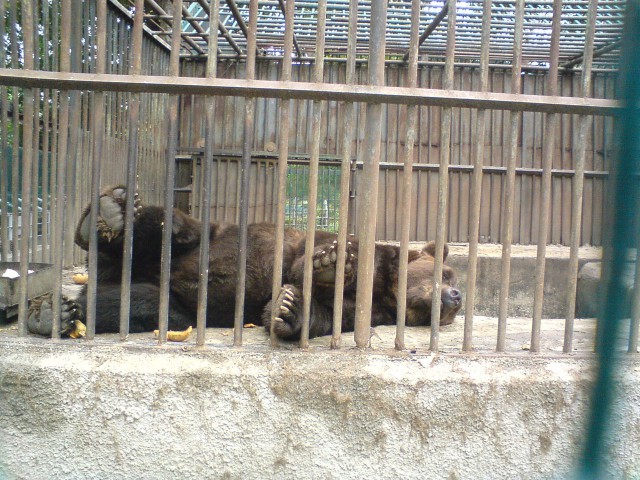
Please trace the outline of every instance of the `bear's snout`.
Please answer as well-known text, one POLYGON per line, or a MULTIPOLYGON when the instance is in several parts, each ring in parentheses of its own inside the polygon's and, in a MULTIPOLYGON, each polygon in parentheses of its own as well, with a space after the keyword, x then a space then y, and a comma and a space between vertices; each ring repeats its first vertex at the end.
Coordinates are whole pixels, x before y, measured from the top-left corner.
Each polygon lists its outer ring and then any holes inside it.
POLYGON ((442 295, 442 300, 445 305, 450 308, 456 307, 460 304, 461 300, 461 293, 457 288, 450 287, 443 290, 442 295))

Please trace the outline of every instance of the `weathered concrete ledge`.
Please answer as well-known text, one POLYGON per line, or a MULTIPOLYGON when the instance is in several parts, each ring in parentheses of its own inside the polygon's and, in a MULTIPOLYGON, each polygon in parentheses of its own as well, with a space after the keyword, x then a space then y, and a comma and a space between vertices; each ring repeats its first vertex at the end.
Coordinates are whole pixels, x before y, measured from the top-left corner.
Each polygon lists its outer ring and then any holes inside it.
MULTIPOLYGON (((68 341, 57 343, 34 338, 22 339, 0 336, 0 477, 10 479, 82 479, 172 479, 176 478, 281 479, 423 479, 427 478, 466 479, 567 478, 583 438, 583 423, 588 406, 593 357, 492 356, 414 353, 389 355, 345 349, 336 352, 315 347, 307 353, 294 349, 273 351, 260 344, 239 349, 211 346, 204 349, 174 343, 160 348, 135 342, 123 344, 100 338, 92 343, 68 341)), ((609 472, 613 478, 640 479, 640 360, 626 355, 620 370, 619 401, 611 424, 613 435, 609 472)))

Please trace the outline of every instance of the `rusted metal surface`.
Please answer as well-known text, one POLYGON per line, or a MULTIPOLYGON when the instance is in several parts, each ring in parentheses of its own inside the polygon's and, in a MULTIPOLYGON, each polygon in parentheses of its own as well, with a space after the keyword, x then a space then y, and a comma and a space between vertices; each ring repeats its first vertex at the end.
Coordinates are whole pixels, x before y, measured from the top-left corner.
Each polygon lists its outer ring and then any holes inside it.
POLYGON ((19 86, 27 88, 51 88, 137 92, 208 95, 303 99, 308 100, 325 100, 471 108, 490 108, 496 110, 526 111, 551 113, 613 115, 619 108, 618 102, 613 100, 496 93, 465 92, 443 89, 413 89, 397 87, 333 85, 298 82, 287 83, 261 80, 223 79, 176 78, 157 76, 142 76, 135 78, 112 75, 83 74, 52 72, 35 72, 0 69, 0 85, 19 86))
MULTIPOLYGON (((199 261, 198 301, 197 310, 197 326, 196 345, 203 346, 205 342, 205 335, 209 279, 209 257, 211 200, 211 187, 212 183, 211 172, 213 160, 213 138, 215 127, 215 101, 214 97, 207 97, 206 102, 206 108, 207 128, 203 167, 202 192, 200 196, 202 207, 201 219, 202 223, 200 244, 199 261)), ((207 78, 215 78, 217 74, 217 35, 210 35, 208 48, 209 54, 207 61, 207 78)), ((219 6, 217 2, 212 2, 210 13, 210 28, 215 28, 219 17, 219 6)))
MULTIPOLYGON (((434 277, 431 310, 431 324, 430 351, 438 351, 441 301, 441 292, 443 265, 444 245, 446 241, 446 220, 449 185, 450 144, 451 138, 451 118, 452 112, 450 107, 443 107, 440 140, 440 163, 438 179, 437 223, 436 228, 434 277)), ((448 14, 447 45, 445 71, 443 77, 443 88, 450 91, 453 87, 454 75, 453 61, 456 51, 456 34, 455 36, 457 14, 456 9, 456 0, 448 0, 449 9, 448 14)))
MULTIPOLYGON (((545 121, 545 142, 543 148, 543 173, 541 186, 542 195, 539 213, 539 220, 537 244, 536 273, 530 349, 530 353, 538 353, 540 349, 540 330, 542 315, 542 305, 544 297, 544 283, 546 247, 549 228, 551 200, 551 172, 555 147, 556 130, 558 121, 557 114, 553 113, 547 115, 545 121)), ((558 87, 558 74, 560 43, 560 21, 562 6, 562 0, 554 0, 551 41, 549 60, 549 73, 547 77, 547 90, 552 95, 556 95, 558 87)))
MULTIPOLYGON (((471 190, 471 212, 469 224, 470 231, 469 238, 469 256, 465 300, 465 324, 462 351, 471 351, 473 347, 473 320, 475 304, 475 296, 477 275, 478 247, 480 228, 480 219, 482 195, 485 129, 489 115, 489 110, 478 110, 476 114, 476 124, 472 142, 474 149, 474 167, 471 190)), ((485 92, 489 87, 489 41, 491 25, 491 0, 483 0, 482 47, 480 59, 481 68, 480 81, 480 91, 485 92)))
MULTIPOLYGON (((279 150, 278 157, 277 190, 276 233, 275 243, 273 281, 272 288, 272 298, 276 298, 283 283, 283 259, 285 215, 287 171, 289 147, 290 102, 287 98, 280 101, 280 127, 278 141, 279 150)), ((292 62, 292 56, 294 40, 293 30, 294 24, 293 10, 295 5, 294 0, 288 0, 284 9, 280 5, 286 20, 285 29, 284 56, 281 75, 281 80, 286 82, 291 80, 292 62)), ((276 314, 272 311, 272 318, 270 334, 271 346, 275 348, 278 344, 278 340, 274 330, 276 322, 272 320, 276 314)))
MULTIPOLYGON (((499 298, 498 327, 496 350, 500 352, 504 351, 507 324, 511 258, 511 247, 513 235, 513 215, 515 196, 515 169, 518 156, 518 133, 521 117, 519 112, 511 111, 510 115, 509 142, 509 151, 502 219, 503 217, 502 232, 502 257, 501 284, 499 298)), ((520 68, 522 61, 522 36, 524 9, 524 0, 516 0, 513 60, 512 63, 511 92, 520 92, 521 84, 521 75, 520 68)))
MULTIPOLYGON (((404 342, 406 313, 408 255, 410 234, 411 208, 403 208, 401 218, 400 250, 397 297, 397 304, 395 348, 399 350, 404 350, 405 346, 404 342)), ((403 167, 402 192, 402 205, 411 205, 413 178, 413 150, 416 139, 416 127, 418 111, 417 106, 409 106, 407 114, 407 125, 403 167)), ((420 5, 419 0, 414 0, 412 4, 411 17, 412 27, 410 41, 410 46, 407 58, 409 62, 407 76, 409 88, 415 88, 417 84, 417 62, 419 42, 418 34, 420 5)))
MULTIPOLYGON (((125 205, 124 239, 123 252, 122 285, 120 302, 120 339, 125 341, 129 333, 129 318, 131 302, 130 294, 131 276, 131 267, 133 247, 134 203, 134 197, 137 187, 136 177, 137 173, 139 146, 139 139, 140 105, 141 101, 139 93, 133 93, 129 102, 129 142, 127 156, 127 168, 126 183, 128 200, 125 205)), ((132 35, 131 63, 130 74, 137 75, 141 74, 143 32, 144 0, 137 0, 135 4, 135 14, 132 35)))
MULTIPOLYGON (((309 169, 308 206, 308 213, 305 243, 303 290, 303 319, 300 337, 300 348, 305 349, 309 347, 309 327, 311 311, 311 302, 313 270, 314 241, 315 237, 318 187, 320 145, 322 104, 320 100, 314 100, 312 107, 313 113, 311 128, 312 136, 309 169)), ((318 5, 316 52, 324 52, 325 38, 326 4, 326 0, 319 0, 318 5)), ((324 67, 324 54, 321 61, 320 57, 314 67, 312 79, 314 83, 321 83, 323 79, 324 67)))
MULTIPOLYGON (((171 256, 171 238, 173 227, 173 209, 175 174, 175 160, 177 148, 178 127, 178 115, 179 97, 177 93, 169 99, 168 116, 169 121, 168 140, 165 163, 166 169, 164 188, 164 217, 162 239, 162 246, 160 274, 159 331, 157 343, 161 344, 166 342, 168 328, 169 310, 171 256)), ((178 53, 180 38, 176 33, 181 31, 180 15, 174 15, 172 30, 173 31, 171 56, 169 63, 170 68, 169 73, 174 79, 179 76, 179 57, 178 53)), ((182 6, 182 0, 173 0, 173 6, 174 12, 181 12, 182 6)))
MULTIPOLYGON (((375 238, 378 194, 382 106, 377 103, 369 103, 366 107, 366 117, 367 133, 361 158, 365 161, 362 183, 363 188, 358 205, 358 233, 359 241, 355 325, 354 339, 358 348, 363 349, 369 346, 370 335, 375 246, 375 238)), ((370 59, 368 72, 370 88, 375 89, 384 84, 385 30, 386 26, 387 6, 386 1, 376 0, 371 3, 371 34, 369 47, 370 59)))
MULTIPOLYGON (((93 135, 91 166, 91 194, 90 225, 97 225, 99 209, 99 200, 101 188, 101 169, 103 154, 105 119, 105 108, 106 92, 93 92, 93 98, 91 128, 93 135)), ((90 228, 89 233, 88 272, 89 279, 87 288, 86 319, 86 338, 91 341, 95 336, 96 308, 96 298, 98 274, 98 233, 96 228, 90 228)), ((106 35, 107 25, 106 0, 99 0, 97 4, 96 25, 96 73, 101 74, 105 73, 106 67, 106 35)))
MULTIPOLYGON (((7 262, 9 255, 9 215, 7 203, 9 201, 8 186, 8 175, 9 169, 8 154, 8 130, 9 126, 8 113, 9 100, 8 99, 8 88, 3 86, 0 90, 0 111, 1 115, 0 122, 0 171, 2 174, 0 177, 0 197, 3 201, 0 207, 0 259, 7 262)), ((5 18, 7 2, 0 2, 0 38, 5 38, 6 32, 6 25, 5 18)), ((0 65, 6 65, 6 49, 0 49, 0 65)))
MULTIPOLYGON (((23 94, 23 113, 24 117, 22 135, 23 154, 22 159, 22 209, 20 217, 22 230, 20 241, 20 274, 18 286, 19 293, 18 314, 18 335, 27 336, 28 295, 27 291, 28 285, 28 267, 31 256, 29 251, 31 236, 28 232, 32 210, 32 175, 33 161, 34 115, 35 93, 32 89, 24 89, 23 94)), ((33 6, 32 2, 24 2, 22 6, 21 14, 23 39, 24 67, 30 69, 34 69, 34 37, 35 23, 33 6)), ((35 216, 37 210, 37 203, 32 211, 35 216)))
MULTIPOLYGON (((590 125, 588 116, 578 116, 578 135, 575 155, 573 161, 575 165, 575 174, 573 178, 571 223, 570 254, 568 273, 567 298, 567 307, 563 348, 563 353, 571 353, 573 348, 573 333, 577 287, 577 280, 579 261, 579 250, 583 212, 585 165, 587 145, 587 132, 590 125)), ((593 54, 596 12, 599 0, 591 0, 590 2, 585 36, 586 38, 583 57, 583 70, 581 94, 585 97, 591 95, 592 79, 591 71, 593 54)))
MULTIPOLYGON (((338 245, 343 247, 338 249, 336 264, 336 270, 333 326, 331 348, 336 349, 340 347, 342 327, 343 303, 346 257, 346 249, 349 224, 349 197, 350 191, 352 147, 355 128, 355 105, 351 102, 344 104, 344 134, 342 146, 341 172, 340 183, 340 203, 339 212, 338 245)), ((347 62, 345 76, 345 81, 349 86, 355 82, 356 53, 356 45, 358 0, 350 0, 349 7, 349 24, 347 62)))
MULTIPOLYGON (((246 276, 247 240, 249 189, 251 158, 251 149, 253 142, 255 103, 252 99, 245 99, 244 133, 242 161, 239 179, 241 183, 238 190, 240 195, 239 239, 237 271, 237 278, 235 304, 234 331, 234 346, 240 346, 242 342, 242 332, 244 316, 244 307, 246 276)), ((255 77, 255 66, 257 15, 258 5, 256 0, 251 0, 249 26, 247 42, 247 50, 248 54, 246 68, 246 81, 251 82, 255 77)))

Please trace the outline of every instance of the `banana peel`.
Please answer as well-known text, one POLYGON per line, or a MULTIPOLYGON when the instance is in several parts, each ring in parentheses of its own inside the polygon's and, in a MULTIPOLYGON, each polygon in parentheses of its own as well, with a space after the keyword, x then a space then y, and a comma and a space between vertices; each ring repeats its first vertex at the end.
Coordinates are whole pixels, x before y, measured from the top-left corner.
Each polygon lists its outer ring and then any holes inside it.
MULTIPOLYGON (((180 331, 167 331, 167 340, 173 342, 184 342, 189 338, 192 331, 192 326, 189 326, 186 330, 180 331)), ((154 330, 154 336, 157 337, 159 336, 159 330, 154 330)))
POLYGON ((77 284, 86 284, 88 280, 88 275, 84 274, 75 274, 72 276, 72 280, 77 284))
POLYGON ((73 330, 69 333, 69 337, 75 339, 83 337, 86 335, 86 326, 79 320, 75 320, 75 325, 73 330))

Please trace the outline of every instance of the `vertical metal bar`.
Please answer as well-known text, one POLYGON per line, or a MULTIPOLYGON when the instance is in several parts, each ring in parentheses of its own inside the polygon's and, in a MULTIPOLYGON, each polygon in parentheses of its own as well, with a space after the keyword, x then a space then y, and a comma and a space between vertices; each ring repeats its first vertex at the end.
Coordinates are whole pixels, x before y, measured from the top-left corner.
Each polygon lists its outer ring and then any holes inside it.
MULTIPOLYGON (((348 228, 351 161, 352 144, 355 128, 355 105, 351 102, 347 102, 344 107, 344 133, 343 137, 340 186, 338 241, 339 246, 336 265, 333 328, 331 343, 331 348, 340 348, 342 324, 344 286, 344 272, 346 261, 346 249, 348 228)), ((349 7, 349 27, 347 53, 346 84, 351 85, 355 83, 356 49, 357 41, 357 30, 358 0, 350 0, 349 7)))
MULTIPOLYGON (((474 169, 471 190, 471 206, 468 266, 467 275, 465 307, 465 318, 463 344, 462 351, 471 351, 473 347, 473 319, 475 304, 475 299, 477 272, 479 233, 482 191, 485 130, 486 124, 490 117, 490 110, 480 109, 477 113, 476 127, 473 132, 472 145, 474 149, 474 169)), ((491 27, 491 0, 483 0, 483 13, 480 68, 480 91, 485 92, 489 90, 489 51, 491 27)))
MULTIPOLYGON (((78 91, 70 91, 70 111, 69 122, 70 126, 68 156, 66 181, 66 201, 70 207, 68 219, 70 224, 74 225, 83 200, 78 189, 74 186, 81 166, 82 156, 78 153, 80 142, 79 136, 82 122, 82 94, 78 91)), ((70 50, 65 51, 70 55, 70 71, 77 72, 82 72, 83 67, 82 60, 82 41, 83 35, 81 22, 71 22, 70 29, 70 50)), ((74 248, 74 228, 69 228, 64 231, 65 238, 64 243, 65 264, 74 264, 74 258, 77 254, 74 248)), ((78 16, 83 10, 82 0, 72 0, 71 10, 78 16)))
MULTIPOLYGON (((510 274, 510 269, 514 203, 515 195, 515 171, 518 152, 518 135, 521 112, 510 111, 509 143, 509 155, 507 165, 507 172, 505 182, 503 213, 501 287, 500 291, 497 342, 496 350, 500 352, 504 351, 505 346, 510 274)), ((514 46, 513 53, 511 83, 511 92, 515 94, 519 93, 521 88, 521 66, 524 7, 524 0, 516 0, 515 13, 514 46)))
MULTIPOLYGON (((284 236, 285 220, 286 188, 288 164, 289 141, 290 99, 284 99, 280 101, 279 148, 277 175, 277 193, 276 234, 272 291, 272 298, 276 299, 282 284, 284 236)), ((291 81, 295 4, 295 0, 287 0, 283 10, 285 18, 284 56, 282 65, 281 81, 286 82, 291 81)), ((271 346, 275 348, 278 344, 278 339, 274 332, 275 322, 271 321, 270 340, 271 346)), ((274 316, 272 313, 272 321, 274 316)))
MULTIPOLYGON (((581 235, 584 179, 586 148, 586 139, 589 126, 593 124, 589 116, 581 115, 578 118, 578 133, 575 160, 575 171, 573 181, 570 250, 568 278, 567 305, 564 339, 563 352, 568 353, 572 352, 573 346, 573 333, 576 297, 580 239, 581 235)), ((592 68, 594 42, 598 0, 590 0, 587 16, 582 74, 582 96, 587 97, 591 94, 592 68)))
MULTIPOLYGON (((20 90, 16 87, 12 87, 13 106, 12 121, 13 125, 12 160, 12 179, 11 183, 12 201, 13 206, 12 213, 13 232, 11 241, 12 245, 12 257, 13 261, 18 261, 19 240, 20 224, 18 208, 19 203, 18 200, 20 195, 19 188, 19 158, 20 136, 19 102, 20 90)), ((15 69, 19 68, 18 60, 19 56, 18 49, 18 39, 17 30, 18 26, 17 11, 17 4, 16 0, 11 0, 10 5, 10 14, 9 23, 11 27, 10 33, 11 55, 11 68, 15 69)))
MULTIPOLYGON (((359 241, 355 325, 354 337, 357 347, 361 349, 368 347, 370 340, 371 315, 375 248, 380 151, 382 110, 382 105, 369 103, 366 109, 366 130, 368 134, 365 140, 362 157, 364 161, 362 190, 358 209, 359 241)), ((370 85, 379 86, 384 85, 384 66, 386 35, 387 2, 382 0, 372 0, 371 9, 368 74, 370 85)))
MULTIPOLYGON (((67 164, 69 156, 67 151, 69 127, 69 91, 60 91, 60 109, 58 155, 59 162, 56 173, 55 218, 52 235, 52 250, 55 268, 55 276, 52 300, 53 317, 52 326, 52 339, 60 338, 62 271, 64 259, 63 250, 66 219, 66 178, 67 164)), ((61 7, 60 72, 70 72, 70 58, 69 54, 70 44, 71 16, 71 0, 62 0, 61 7)))
MULTIPOLYGON (((40 144, 39 140, 40 124, 40 96, 41 90, 37 88, 33 90, 34 107, 33 114, 29 121, 33 122, 33 134, 31 139, 33 151, 31 175, 31 205, 32 211, 29 219, 30 226, 31 244, 29 257, 30 261, 35 262, 41 261, 38 238, 38 195, 39 173, 39 161, 40 144)), ((32 3, 33 25, 33 69, 37 70, 40 68, 39 61, 38 37, 36 35, 36 26, 39 22, 38 11, 38 2, 32 3)), ((23 123, 25 122, 26 118, 24 118, 23 123)))
MULTIPOLYGON (((411 202, 413 179, 413 152, 416 135, 417 114, 420 108, 411 104, 407 109, 407 122, 406 143, 404 153, 404 163, 402 183, 402 207, 400 234, 400 251, 397 296, 397 309, 395 346, 396 350, 404 350, 405 346, 404 339, 406 316, 407 280, 408 257, 411 217, 411 202)), ((410 43, 408 61, 407 84, 408 88, 415 88, 417 84, 417 71, 420 12, 420 0, 412 0, 410 43)))
MULTIPOLYGON (((555 136, 558 120, 558 114, 552 113, 546 115, 545 136, 543 150, 543 172, 541 185, 542 195, 540 209, 536 266, 536 283, 534 297, 530 353, 538 353, 540 349, 540 331, 544 293, 544 283, 546 246, 549 227, 549 212, 551 201, 551 172, 553 165, 553 159, 555 147, 555 136)), ((556 96, 558 91, 559 48, 562 6, 562 0, 554 0, 550 52, 550 64, 547 76, 547 95, 556 96)))
MULTIPOLYGON (((139 130, 140 102, 140 93, 131 93, 129 107, 129 136, 127 156, 127 165, 126 192, 124 236, 120 308, 120 319, 119 334, 121 342, 126 340, 129 334, 129 322, 131 302, 131 284, 133 241, 134 212, 136 188, 136 176, 138 160, 139 130)), ((132 35, 132 47, 130 61, 130 75, 141 75, 144 8, 144 0, 136 0, 135 4, 134 21, 132 35)))
MULTIPOLYGON (((243 156, 240 171, 240 203, 238 259, 234 325, 234 346, 242 346, 242 334, 245 297, 247 246, 248 216, 250 177, 251 155, 253 145, 255 101, 253 98, 245 98, 244 138, 243 143, 243 156)), ((255 79, 256 44, 258 0, 251 0, 249 11, 249 26, 247 42, 246 79, 251 80, 255 79)))
MULTIPOLYGON (((203 163, 202 193, 200 202, 202 225, 200 243, 198 298, 197 311, 197 328, 196 343, 199 347, 205 344, 205 333, 208 295, 209 259, 210 219, 211 215, 211 171, 213 160, 213 147, 215 127, 215 97, 209 95, 206 99, 206 128, 205 149, 203 163)), ((208 54, 206 70, 207 78, 214 79, 217 75, 217 65, 218 31, 216 27, 219 17, 219 2, 212 2, 209 13, 209 25, 208 54)))
MULTIPOLYGON (((31 180, 33 156, 34 118, 34 89, 24 89, 23 108, 23 121, 22 198, 21 225, 22 230, 20 240, 20 274, 18 286, 19 294, 19 301, 18 334, 24 337, 27 333, 28 291, 29 242, 30 238, 29 231, 31 208, 31 180)), ((24 58, 24 69, 29 70, 34 70, 34 13, 32 0, 21 3, 24 58)), ((34 208, 34 216, 38 209, 34 208)), ((16 202, 13 208, 18 208, 16 202)), ((15 115, 19 115, 16 110, 15 115)))
MULTIPOLYGON (((169 127, 167 149, 166 154, 164 196, 164 220, 162 242, 160 282, 159 329, 158 343, 163 344, 166 340, 166 335, 168 330, 169 310, 170 280, 171 254, 171 238, 173 227, 173 210, 175 175, 175 160, 177 147, 179 95, 171 95, 168 104, 168 117, 169 127)), ((179 59, 181 44, 181 22, 182 0, 173 0, 172 39, 169 66, 169 75, 173 77, 179 77, 179 59)))
MULTIPOLYGON (((49 192, 50 186, 49 171, 50 157, 49 153, 50 143, 50 107, 49 100, 50 90, 45 89, 43 92, 43 142, 42 151, 43 155, 42 168, 42 237, 41 261, 45 262, 49 262, 49 222, 47 221, 49 214, 49 192)), ((51 22, 49 18, 49 11, 50 5, 46 2, 41 3, 42 15, 42 26, 44 34, 44 43, 47 44, 50 40, 50 30, 51 22)), ((42 57, 42 70, 49 70, 49 62, 50 58, 45 48, 42 57)))
MULTIPOLYGON (((311 303, 314 246, 316 223, 320 141, 321 130, 321 113, 324 102, 314 99, 311 129, 312 134, 309 174, 308 209, 304 262, 303 297, 303 320, 300 337, 300 348, 304 349, 308 348, 311 303)), ((316 56, 313 72, 313 83, 323 83, 326 13, 327 9, 326 0, 318 1, 317 15, 316 56)))
MULTIPOLYGON (((94 227, 97 223, 98 217, 100 190, 100 179, 104 133, 105 102, 106 92, 93 92, 93 116, 91 121, 93 137, 93 151, 91 167, 91 199, 90 224, 94 227)), ((98 274, 97 269, 98 244, 97 229, 91 228, 89 237, 88 274, 89 278, 87 292, 86 319, 86 337, 89 341, 95 337, 96 305, 97 281, 98 274)), ((97 5, 96 48, 96 74, 104 73, 106 69, 106 32, 107 28, 106 5, 106 0, 98 0, 97 5)))
MULTIPOLYGON (((8 209, 9 198, 8 193, 8 162, 7 158, 8 146, 8 98, 7 87, 0 87, 0 110, 1 114, 0 125, 0 198, 2 202, 0 205, 1 214, 0 219, 0 259, 7 262, 9 252, 8 220, 9 222, 8 209)), ((5 39, 5 26, 6 2, 0 2, 0 38, 5 39)), ((5 67, 6 63, 6 51, 3 47, 0 51, 0 65, 5 67)))
MULTIPOLYGON (((436 228, 436 241, 431 320, 430 350, 438 352, 440 318, 442 274, 443 268, 444 245, 446 240, 448 186, 449 180, 450 145, 452 114, 452 107, 442 107, 440 145, 440 163, 438 181, 438 206, 436 228)), ((445 65, 443 75, 443 88, 449 90, 453 88, 454 72, 455 42, 456 8, 456 0, 450 0, 447 22, 447 45, 445 65)))

